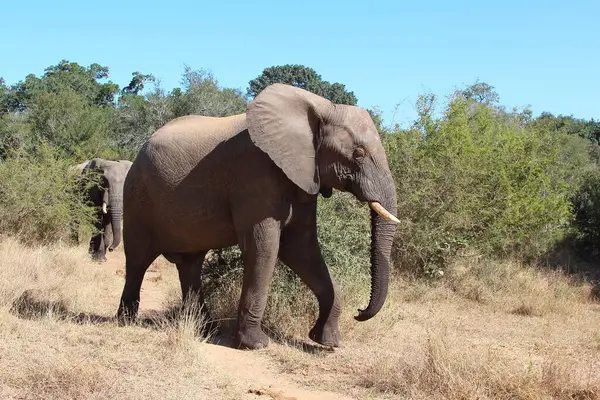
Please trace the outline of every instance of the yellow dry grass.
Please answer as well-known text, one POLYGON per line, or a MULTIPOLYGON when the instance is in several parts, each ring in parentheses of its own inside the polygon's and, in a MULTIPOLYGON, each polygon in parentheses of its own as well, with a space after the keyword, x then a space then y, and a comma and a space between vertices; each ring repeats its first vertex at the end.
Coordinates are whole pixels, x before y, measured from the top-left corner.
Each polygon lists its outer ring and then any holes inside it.
POLYGON ((155 329, 136 325, 119 328, 113 319, 122 286, 122 273, 88 261, 84 247, 26 248, 10 237, 0 240, 0 388, 0 399, 131 399, 228 398, 229 384, 226 375, 215 378, 216 372, 204 359, 201 339, 194 334, 195 322, 185 315, 175 321, 158 318, 155 329))
MULTIPOLYGON (((155 323, 118 327, 113 319, 123 282, 123 251, 110 252, 107 264, 90 263, 84 247, 25 247, 12 238, 1 237, 0 248, 0 399, 264 399, 384 398, 429 399, 600 399, 600 304, 590 299, 591 286, 574 281, 557 272, 547 272, 511 262, 492 262, 468 256, 452 266, 442 281, 428 282, 396 278, 382 312, 372 320, 360 324, 351 317, 367 301, 368 287, 343 287, 344 310, 341 322, 344 347, 335 351, 312 345, 305 337, 314 319, 314 300, 310 293, 300 293, 294 310, 278 309, 276 295, 269 304, 269 326, 278 326, 278 341, 262 352, 243 352, 212 344, 195 334, 198 323, 186 314, 171 320, 159 312, 176 303, 180 295, 176 268, 160 258, 149 270, 142 290, 142 317, 153 316, 155 323)), ((219 316, 233 319, 240 289, 232 282, 211 305, 219 316)))

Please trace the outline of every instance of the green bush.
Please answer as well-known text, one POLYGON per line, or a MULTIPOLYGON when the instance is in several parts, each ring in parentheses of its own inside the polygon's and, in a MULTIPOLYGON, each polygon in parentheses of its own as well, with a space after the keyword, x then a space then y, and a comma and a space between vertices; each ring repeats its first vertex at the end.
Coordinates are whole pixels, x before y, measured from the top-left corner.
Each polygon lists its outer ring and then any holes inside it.
POLYGON ((82 160, 96 157, 109 158, 117 158, 119 152, 113 140, 109 138, 110 122, 115 112, 110 108, 101 108, 89 105, 84 96, 70 90, 65 90, 58 93, 51 92, 38 94, 35 98, 36 102, 27 115, 36 141, 45 141, 61 151, 64 156, 82 160))
POLYGON ((574 217, 573 227, 577 236, 578 245, 582 245, 584 251, 597 255, 599 251, 597 244, 600 242, 600 171, 589 171, 584 177, 583 181, 579 189, 573 197, 574 217))
MULTIPOLYGON (((488 255, 501 256, 509 255, 530 258, 540 255, 566 233, 571 215, 569 194, 578 184, 578 169, 581 163, 565 156, 564 149, 572 145, 567 135, 527 123, 528 113, 508 112, 499 107, 480 103, 456 95, 449 103, 442 116, 435 120, 431 115, 431 107, 423 107, 419 119, 413 128, 406 130, 397 129, 385 138, 384 143, 397 186, 400 224, 394 249, 394 258, 404 269, 434 274, 443 269, 452 256, 464 246, 473 247, 488 255)), ((430 98, 421 99, 420 105, 431 104, 430 98)))
POLYGON ((15 155, 0 163, 0 233, 16 235, 26 242, 50 243, 69 238, 70 228, 74 222, 79 222, 82 230, 92 233, 93 209, 85 204, 81 192, 77 190, 79 183, 77 175, 69 172, 68 167, 76 162, 57 156, 58 151, 50 146, 43 144, 37 147, 35 155, 15 155))
MULTIPOLYGON (((360 204, 351 194, 336 192, 330 199, 319 197, 317 213, 318 223, 318 237, 322 253, 332 276, 341 286, 346 293, 365 290, 361 300, 367 302, 370 288, 370 231, 369 210, 367 204, 360 204)), ((315 297, 290 268, 278 262, 270 289, 270 295, 265 315, 267 326, 275 328, 278 324, 274 322, 289 318, 297 320, 310 314, 316 315, 318 309, 315 297)), ((212 308, 222 300, 226 288, 236 287, 241 288, 241 280, 243 276, 243 263, 238 245, 228 248, 215 251, 213 257, 207 257, 207 264, 204 270, 206 295, 212 308)), ((237 297, 222 313, 229 316, 234 315, 237 304, 237 297)))

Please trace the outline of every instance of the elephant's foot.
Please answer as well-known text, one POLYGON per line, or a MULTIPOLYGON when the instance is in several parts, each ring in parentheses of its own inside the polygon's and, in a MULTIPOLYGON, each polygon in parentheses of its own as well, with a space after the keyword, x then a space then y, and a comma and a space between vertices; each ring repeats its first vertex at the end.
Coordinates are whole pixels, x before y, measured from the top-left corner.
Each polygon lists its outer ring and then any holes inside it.
POLYGON ((99 263, 102 263, 107 261, 107 259, 104 254, 92 254, 92 261, 99 263))
POLYGON ((127 306, 121 305, 118 310, 116 318, 119 326, 124 326, 132 324, 135 322, 137 314, 137 308, 135 305, 131 305, 127 306))
POLYGON ((339 347, 341 338, 338 325, 337 323, 327 323, 323 324, 317 321, 314 327, 310 330, 309 334, 309 338, 314 341, 322 345, 332 347, 339 347))
POLYGON ((234 341, 234 345, 236 348, 245 349, 255 350, 265 348, 268 346, 270 340, 268 336, 264 333, 260 327, 250 329, 242 330, 238 330, 235 336, 234 341))

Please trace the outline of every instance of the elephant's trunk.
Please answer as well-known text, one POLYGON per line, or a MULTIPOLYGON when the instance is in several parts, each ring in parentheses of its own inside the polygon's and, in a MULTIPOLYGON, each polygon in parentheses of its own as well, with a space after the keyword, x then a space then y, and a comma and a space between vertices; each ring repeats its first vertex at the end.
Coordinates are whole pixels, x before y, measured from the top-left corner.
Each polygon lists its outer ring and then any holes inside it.
POLYGON ((397 211, 395 191, 392 186, 389 194, 384 197, 385 200, 380 203, 378 207, 370 203, 371 209, 371 292, 370 301, 366 309, 360 310, 355 319, 359 321, 365 321, 376 315, 382 307, 387 296, 389 280, 391 248, 396 229, 395 215, 397 211))
POLYGON ((111 222, 113 234, 113 240, 110 247, 109 246, 109 251, 113 251, 120 244, 122 235, 121 223, 123 207, 122 202, 122 191, 116 190, 118 191, 111 191, 110 196, 110 203, 111 207, 110 211, 111 217, 111 222))

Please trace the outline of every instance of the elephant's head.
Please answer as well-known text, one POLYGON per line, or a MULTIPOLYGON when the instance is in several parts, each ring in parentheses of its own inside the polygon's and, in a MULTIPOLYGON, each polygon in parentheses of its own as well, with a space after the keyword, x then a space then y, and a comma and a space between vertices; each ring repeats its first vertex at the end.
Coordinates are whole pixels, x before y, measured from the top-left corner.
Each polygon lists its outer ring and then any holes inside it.
POLYGON ((395 216, 397 209, 395 186, 384 149, 375 126, 368 112, 360 107, 335 104, 326 99, 299 88, 282 84, 273 84, 264 89, 247 107, 248 130, 252 141, 270 157, 296 185, 308 193, 314 195, 320 192, 327 198, 331 195, 332 188, 352 193, 359 200, 368 203, 371 208, 372 239, 371 244, 371 263, 372 285, 369 305, 354 318, 363 322, 375 316, 383 305, 387 296, 389 277, 389 263, 392 243, 398 221, 395 216))
POLYGON ((101 176, 100 186, 92 196, 92 200, 96 206, 101 207, 103 214, 110 214, 113 238, 109 251, 114 250, 121 243, 122 231, 121 224, 123 205, 123 189, 125 178, 132 164, 132 161, 124 160, 113 161, 99 158, 95 158, 85 163, 80 164, 76 167, 83 165, 82 172, 90 170, 99 173, 101 176))

